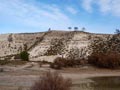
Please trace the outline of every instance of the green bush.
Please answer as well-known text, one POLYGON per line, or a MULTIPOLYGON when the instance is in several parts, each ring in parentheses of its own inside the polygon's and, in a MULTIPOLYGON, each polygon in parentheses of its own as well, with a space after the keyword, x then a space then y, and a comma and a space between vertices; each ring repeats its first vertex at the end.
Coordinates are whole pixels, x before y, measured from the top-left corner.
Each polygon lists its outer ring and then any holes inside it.
POLYGON ((26 51, 24 51, 20 53, 20 58, 24 61, 29 61, 29 53, 26 51))

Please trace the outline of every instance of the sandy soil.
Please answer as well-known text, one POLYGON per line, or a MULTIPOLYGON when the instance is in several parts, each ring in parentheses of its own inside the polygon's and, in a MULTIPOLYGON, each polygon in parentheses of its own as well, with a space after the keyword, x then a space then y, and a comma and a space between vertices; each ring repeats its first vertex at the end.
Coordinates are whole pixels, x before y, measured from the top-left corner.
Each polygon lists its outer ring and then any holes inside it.
MULTIPOLYGON (((48 65, 44 65, 41 67, 36 63, 28 63, 28 64, 21 66, 0 66, 0 68, 2 68, 5 70, 2 72, 0 72, 0 90, 29 90, 29 89, 39 77, 41 75, 45 73, 45 72, 50 70, 51 71, 56 71, 52 69, 50 69, 48 65)), ((73 83, 74 84, 86 82, 91 82, 88 78, 92 77, 109 76, 120 76, 120 70, 116 70, 100 69, 89 66, 83 66, 85 67, 73 68, 65 68, 61 70, 56 70, 59 72, 66 78, 71 78, 73 83)), ((75 89, 73 90, 78 90, 76 89, 75 89)))

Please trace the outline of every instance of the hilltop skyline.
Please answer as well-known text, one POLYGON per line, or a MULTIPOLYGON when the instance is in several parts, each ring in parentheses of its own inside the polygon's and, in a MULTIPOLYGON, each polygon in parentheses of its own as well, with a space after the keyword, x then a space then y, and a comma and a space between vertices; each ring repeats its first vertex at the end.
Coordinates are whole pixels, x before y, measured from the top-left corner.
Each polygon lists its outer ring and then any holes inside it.
POLYGON ((50 28, 54 30, 69 30, 68 27, 78 27, 79 29, 83 29, 81 28, 85 27, 87 32, 100 33, 114 33, 115 31, 115 29, 119 29, 120 27, 119 22, 120 24, 120 0, 95 0, 0 0, 0 33, 16 33, 35 32, 39 32, 46 31, 50 28))

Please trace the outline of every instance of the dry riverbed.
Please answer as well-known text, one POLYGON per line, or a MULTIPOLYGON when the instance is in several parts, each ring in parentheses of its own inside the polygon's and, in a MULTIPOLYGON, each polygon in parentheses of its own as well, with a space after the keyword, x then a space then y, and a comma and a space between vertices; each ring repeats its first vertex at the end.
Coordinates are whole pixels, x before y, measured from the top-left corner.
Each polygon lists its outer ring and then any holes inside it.
MULTIPOLYGON (((55 71, 54 69, 50 69, 49 66, 50 65, 43 65, 41 68, 38 63, 34 63, 30 62, 31 63, 27 63, 24 65, 10 66, 8 65, 0 66, 0 68, 3 68, 3 72, 0 72, 0 90, 29 90, 29 89, 39 77, 41 75, 45 73, 45 72, 50 70, 51 71, 55 71)), ((85 67, 73 68, 65 68, 61 70, 56 70, 59 72, 66 78, 71 78, 73 83, 73 85, 76 85, 79 83, 88 82, 92 82, 88 78, 92 77, 107 76, 120 76, 120 70, 116 70, 100 69, 89 66, 83 66, 85 67)), ((80 90, 75 87, 76 86, 73 86, 73 90, 80 90)))

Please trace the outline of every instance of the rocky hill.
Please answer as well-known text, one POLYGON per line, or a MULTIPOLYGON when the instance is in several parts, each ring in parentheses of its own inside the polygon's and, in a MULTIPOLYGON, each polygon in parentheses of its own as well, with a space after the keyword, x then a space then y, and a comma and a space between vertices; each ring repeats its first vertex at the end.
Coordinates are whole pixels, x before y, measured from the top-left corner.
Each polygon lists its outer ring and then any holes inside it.
POLYGON ((77 47, 79 49, 86 49, 90 43, 92 39, 95 39, 99 37, 105 38, 110 35, 108 34, 97 34, 91 33, 80 31, 57 31, 53 30, 51 31, 35 33, 26 33, 10 34, 4 34, 0 35, 0 57, 3 58, 9 56, 13 56, 20 53, 24 48, 25 44, 27 47, 27 49, 30 55, 30 60, 36 61, 41 60, 49 59, 50 60, 58 56, 60 56, 60 54, 53 55, 46 55, 46 54, 52 45, 52 43, 51 42, 55 40, 55 39, 64 41, 64 45, 63 52, 64 56, 71 48, 75 48, 77 47))

